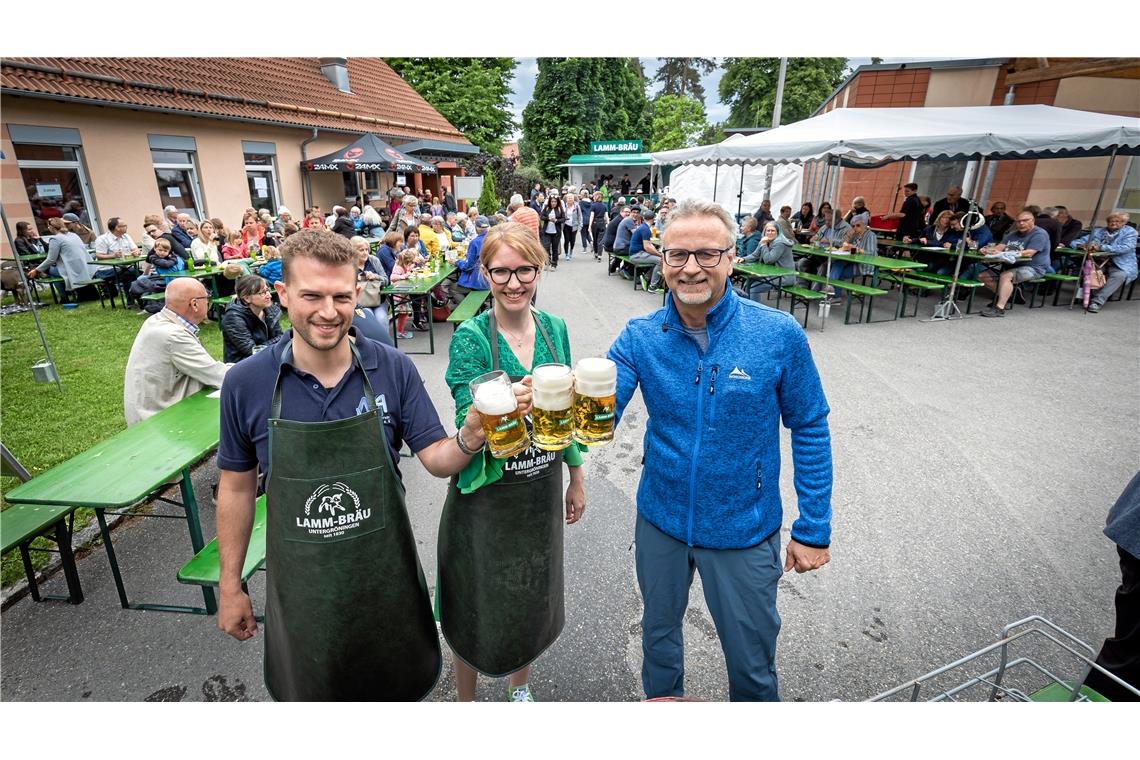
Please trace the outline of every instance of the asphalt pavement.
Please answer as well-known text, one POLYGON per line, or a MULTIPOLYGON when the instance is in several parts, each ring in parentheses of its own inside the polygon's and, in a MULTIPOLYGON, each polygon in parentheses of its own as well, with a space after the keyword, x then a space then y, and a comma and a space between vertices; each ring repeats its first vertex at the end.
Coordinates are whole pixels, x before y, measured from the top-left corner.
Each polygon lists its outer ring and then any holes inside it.
MULTIPOLYGON (((1140 464, 1140 300, 1109 304, 1096 316, 1061 307, 1016 308, 1004 318, 925 323, 936 301, 925 298, 916 319, 844 326, 838 306, 822 333, 814 308, 807 331, 829 401, 835 472, 832 562, 819 571, 780 580, 778 671, 784 701, 863 700, 994 642, 1006 623, 1039 614, 1097 648, 1113 624, 1113 593, 1120 580, 1115 550, 1101 532, 1107 510, 1140 464)), ((21 600, 2 613, 0 697, 6 701, 213 701, 264 700, 261 637, 240 644, 219 632, 214 617, 120 610, 105 555, 98 547, 78 562, 86 599, 80 606, 21 600)), ((560 638, 535 664, 530 682, 541 701, 623 701, 640 699, 640 605, 631 549, 646 409, 636 396, 613 443, 586 454, 587 512, 579 524, 566 528, 567 625, 560 638)), ((543 276, 538 305, 566 319, 575 357, 602 355, 628 319, 660 307, 661 298, 637 290, 583 253, 543 276)), ((115 545, 132 599, 200 604, 199 589, 178 585, 174 575, 191 551, 184 527, 176 521, 135 519, 115 530, 115 545)), ((723 656, 697 578, 685 622, 686 695, 710 701, 728 698, 723 656)), ((434 584, 436 532, 446 486, 411 459, 402 461, 409 509, 429 587, 434 584)), ((443 379, 451 327, 438 325, 436 355, 414 358, 448 430, 454 409, 443 379)), ((194 471, 205 535, 214 535, 213 462, 194 471)), ((789 437, 783 432, 784 542, 796 514, 789 437)), ((429 700, 454 700, 455 688, 445 645, 445 669, 429 700)), ((479 699, 498 700, 505 695, 505 679, 479 679, 479 699)), ((251 582, 255 609, 264 605, 264 574, 251 582)), ((45 583, 45 592, 61 593, 64 582, 59 574, 45 583)), ((893 295, 875 306, 877 319, 889 316, 893 295)), ((1078 666, 1059 659, 1055 667, 1068 678, 1078 666)), ((418 333, 407 349, 426 348, 426 334, 418 333)))

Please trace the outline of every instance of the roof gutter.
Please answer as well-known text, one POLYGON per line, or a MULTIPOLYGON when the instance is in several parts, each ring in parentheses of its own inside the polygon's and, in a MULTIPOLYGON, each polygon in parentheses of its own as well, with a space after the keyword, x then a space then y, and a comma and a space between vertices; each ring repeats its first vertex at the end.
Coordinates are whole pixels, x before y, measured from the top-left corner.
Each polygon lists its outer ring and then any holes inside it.
MULTIPOLYGON (((313 127, 311 136, 300 143, 302 157, 302 161, 307 161, 307 146, 318 138, 318 127, 313 127)), ((311 172, 304 172, 305 184, 305 193, 307 198, 305 206, 306 210, 312 206, 311 172)))

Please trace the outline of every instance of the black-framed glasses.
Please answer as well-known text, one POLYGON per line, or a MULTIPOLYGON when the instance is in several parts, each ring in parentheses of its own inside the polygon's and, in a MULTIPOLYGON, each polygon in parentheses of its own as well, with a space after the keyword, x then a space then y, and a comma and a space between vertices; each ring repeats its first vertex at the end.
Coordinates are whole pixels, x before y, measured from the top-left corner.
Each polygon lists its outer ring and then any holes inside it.
POLYGON ((686 265, 690 256, 694 257, 701 268, 714 268, 720 264, 724 253, 734 250, 734 245, 722 249, 706 248, 691 250, 676 248, 663 250, 662 252, 665 263, 673 268, 680 268, 686 265))
POLYGON ((540 268, 533 266, 522 266, 514 269, 503 267, 498 267, 487 270, 490 278, 495 284, 506 285, 513 274, 521 284, 527 284, 534 281, 538 274, 540 268))

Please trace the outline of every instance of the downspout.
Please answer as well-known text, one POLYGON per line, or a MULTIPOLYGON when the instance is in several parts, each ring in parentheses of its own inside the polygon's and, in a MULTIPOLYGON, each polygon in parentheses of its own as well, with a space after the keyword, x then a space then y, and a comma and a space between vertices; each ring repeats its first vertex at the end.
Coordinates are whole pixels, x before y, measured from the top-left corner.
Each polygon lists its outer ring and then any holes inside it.
MULTIPOLYGON (((311 173, 307 169, 304 174, 304 187, 303 191, 304 201, 304 210, 312 207, 311 173)), ((318 127, 312 127, 312 136, 302 141, 300 145, 303 162, 307 160, 307 145, 316 140, 318 136, 318 127)))

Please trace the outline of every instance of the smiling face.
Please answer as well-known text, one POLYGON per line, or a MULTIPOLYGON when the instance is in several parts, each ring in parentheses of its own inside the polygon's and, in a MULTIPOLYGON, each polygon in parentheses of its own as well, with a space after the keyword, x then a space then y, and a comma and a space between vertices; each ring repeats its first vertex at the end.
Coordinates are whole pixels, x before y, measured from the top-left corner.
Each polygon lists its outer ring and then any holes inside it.
POLYGON ((356 269, 351 265, 332 265, 308 256, 296 256, 290 263, 289 282, 279 281, 275 284, 282 306, 286 309, 295 332, 309 346, 316 351, 329 351, 338 347, 345 338, 352 323, 357 291, 356 269))
MULTIPOLYGON (((709 305, 723 293, 725 284, 732 270, 734 255, 729 249, 714 268, 703 268, 697 262, 695 256, 689 256, 683 266, 677 268, 664 263, 661 271, 671 292, 684 304, 694 306, 709 305)), ((662 249, 685 249, 691 251, 701 249, 723 249, 734 245, 723 223, 716 216, 690 215, 673 220, 666 229, 662 243, 662 249)))

